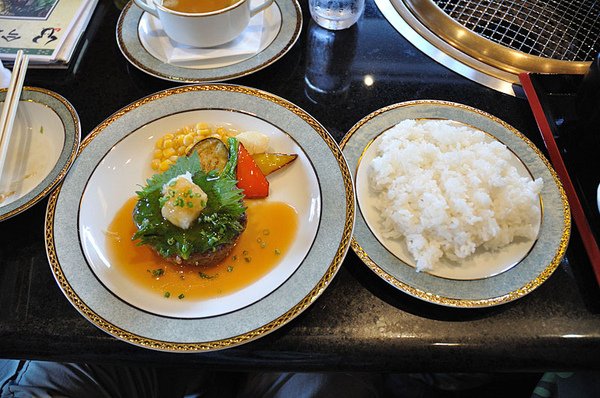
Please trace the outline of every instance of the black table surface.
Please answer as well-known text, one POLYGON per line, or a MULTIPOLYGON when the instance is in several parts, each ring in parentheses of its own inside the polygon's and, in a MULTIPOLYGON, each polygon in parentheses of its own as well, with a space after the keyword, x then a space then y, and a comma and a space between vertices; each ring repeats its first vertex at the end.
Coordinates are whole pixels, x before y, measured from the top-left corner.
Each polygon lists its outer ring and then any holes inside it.
MULTIPOLYGON (((453 309, 426 303, 398 291, 372 273, 351 250, 336 277, 320 298, 306 311, 279 330, 252 342, 222 351, 188 354, 158 352, 127 344, 99 330, 79 314, 66 299, 55 282, 45 252, 43 229, 47 200, 43 200, 30 209, 0 224, 0 357, 56 360, 143 363, 235 369, 257 368, 291 370, 478 371, 528 371, 600 368, 600 323, 598 290, 577 235, 573 234, 567 256, 548 281, 527 296, 508 304, 486 309, 453 309)), ((389 24, 372 1, 368 0, 365 12, 353 29, 335 32, 320 31, 308 14, 307 0, 301 0, 304 23, 299 40, 284 57, 259 72, 227 82, 262 89, 294 102, 321 122, 338 142, 355 123, 371 112, 390 104, 417 99, 447 100, 473 106, 505 120, 545 149, 527 101, 488 89, 445 68, 416 49, 389 24), (326 93, 334 87, 342 88, 334 93, 326 93)), ((30 70, 25 84, 52 90, 70 100, 80 116, 83 136, 118 109, 146 95, 178 85, 146 75, 128 63, 116 45, 115 28, 120 10, 111 0, 100 0, 76 62, 67 70, 30 70)))

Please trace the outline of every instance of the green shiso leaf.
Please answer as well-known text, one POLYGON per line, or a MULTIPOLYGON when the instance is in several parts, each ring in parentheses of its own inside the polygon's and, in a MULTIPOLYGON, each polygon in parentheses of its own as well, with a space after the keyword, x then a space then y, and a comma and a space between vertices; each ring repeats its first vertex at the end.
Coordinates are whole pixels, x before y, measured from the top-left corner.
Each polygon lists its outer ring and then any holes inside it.
POLYGON ((146 197, 155 192, 161 193, 163 186, 172 179, 189 171, 192 176, 201 171, 198 153, 195 153, 188 157, 183 156, 178 159, 176 163, 163 173, 153 175, 151 178, 146 181, 146 186, 140 191, 136 192, 139 198, 146 197))
POLYGON ((244 228, 241 221, 246 209, 243 204, 243 192, 236 187, 235 170, 237 163, 237 139, 229 142, 231 148, 229 160, 221 174, 207 173, 201 169, 198 153, 194 153, 188 157, 180 157, 176 163, 163 173, 152 176, 141 190, 137 192, 138 200, 133 213, 133 218, 138 230, 133 236, 132 240, 139 240, 139 245, 151 245, 162 257, 177 256, 187 260, 193 253, 204 253, 216 250, 220 245, 230 243, 244 228), (197 221, 187 230, 181 229, 163 218, 161 211, 162 203, 161 199, 163 186, 172 179, 189 171, 193 180, 207 195, 208 199, 206 207, 201 213, 197 221), (235 148, 235 156, 232 155, 235 148))

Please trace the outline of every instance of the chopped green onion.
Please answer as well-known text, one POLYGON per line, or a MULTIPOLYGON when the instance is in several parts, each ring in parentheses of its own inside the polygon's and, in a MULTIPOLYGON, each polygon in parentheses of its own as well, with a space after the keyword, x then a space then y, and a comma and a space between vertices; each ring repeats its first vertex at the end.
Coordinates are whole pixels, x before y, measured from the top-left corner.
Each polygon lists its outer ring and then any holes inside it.
POLYGON ((162 269, 158 268, 160 269, 155 269, 151 271, 152 276, 158 278, 164 275, 164 269, 162 269))
POLYGON ((207 274, 203 272, 198 272, 199 276, 204 279, 212 279, 217 277, 218 275, 219 274, 211 275, 213 276, 207 274))

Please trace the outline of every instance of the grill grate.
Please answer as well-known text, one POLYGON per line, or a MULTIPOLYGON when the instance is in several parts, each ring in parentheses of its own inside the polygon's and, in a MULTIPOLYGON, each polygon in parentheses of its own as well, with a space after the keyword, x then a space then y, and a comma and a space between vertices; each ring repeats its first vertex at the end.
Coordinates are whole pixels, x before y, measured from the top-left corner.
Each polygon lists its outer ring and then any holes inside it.
POLYGON ((531 55, 566 61, 591 61, 600 50, 600 7, 597 0, 560 1, 554 0, 434 0, 435 4, 449 16, 464 27, 481 36, 494 42, 531 55))

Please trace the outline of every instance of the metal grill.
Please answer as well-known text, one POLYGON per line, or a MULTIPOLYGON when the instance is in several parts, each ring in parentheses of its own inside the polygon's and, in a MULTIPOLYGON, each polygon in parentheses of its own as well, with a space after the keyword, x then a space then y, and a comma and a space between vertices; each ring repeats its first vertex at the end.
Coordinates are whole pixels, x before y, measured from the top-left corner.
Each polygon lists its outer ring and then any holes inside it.
POLYGON ((600 6, 597 0, 558 1, 554 0, 434 0, 435 4, 451 18, 466 28, 483 37, 512 49, 536 56, 567 61, 591 61, 600 50, 600 6))

